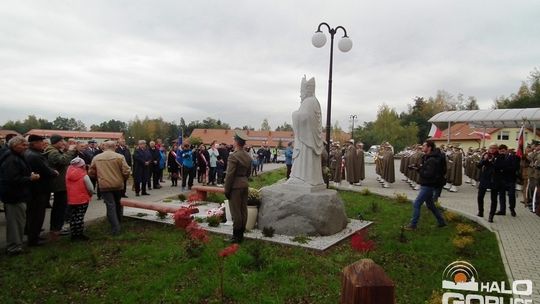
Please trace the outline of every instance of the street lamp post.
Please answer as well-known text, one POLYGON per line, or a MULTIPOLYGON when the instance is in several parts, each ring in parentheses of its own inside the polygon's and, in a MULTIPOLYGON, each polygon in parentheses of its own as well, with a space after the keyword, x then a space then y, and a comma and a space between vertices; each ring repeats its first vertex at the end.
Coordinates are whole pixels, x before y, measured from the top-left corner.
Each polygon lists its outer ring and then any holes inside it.
MULTIPOLYGON (((326 148, 328 157, 327 158, 327 167, 330 168, 330 139, 331 117, 331 108, 332 86, 333 57, 334 36, 340 28, 344 33, 342 38, 338 44, 338 48, 343 52, 348 52, 352 47, 352 41, 347 35, 346 29, 341 26, 335 28, 331 28, 327 23, 324 22, 319 24, 317 30, 312 38, 312 43, 315 47, 320 48, 324 46, 326 42, 326 35, 320 30, 323 25, 328 29, 330 36, 331 40, 330 47, 330 57, 329 74, 328 87, 327 110, 326 133, 326 140, 327 144, 326 148)), ((329 179, 326 180, 327 188, 329 187, 329 179)))
POLYGON ((355 114, 351 115, 350 114, 350 118, 352 121, 351 136, 351 140, 352 138, 354 141, 354 125, 356 118, 357 120, 357 115, 355 114))

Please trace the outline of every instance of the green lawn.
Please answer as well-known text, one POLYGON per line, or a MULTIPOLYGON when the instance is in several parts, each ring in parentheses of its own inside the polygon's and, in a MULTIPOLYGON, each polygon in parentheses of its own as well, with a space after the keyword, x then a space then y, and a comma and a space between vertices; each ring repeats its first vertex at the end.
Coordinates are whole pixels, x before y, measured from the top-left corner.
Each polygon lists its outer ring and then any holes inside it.
MULTIPOLYGON (((244 241, 238 252, 225 261, 225 294, 227 303, 337 303, 340 295, 340 272, 342 268, 367 256, 383 267, 397 285, 397 304, 425 304, 434 291, 440 290, 442 272, 449 263, 459 259, 466 259, 474 265, 484 279, 492 281, 507 281, 494 234, 474 224, 474 244, 464 253, 458 253, 450 241, 456 233, 455 221, 445 228, 435 228, 434 218, 423 209, 419 231, 406 233, 406 242, 399 242, 400 226, 408 221, 411 211, 410 204, 398 204, 392 199, 349 192, 340 192, 349 217, 355 218, 359 215, 374 222, 370 229, 370 237, 377 243, 375 251, 365 254, 353 251, 348 240, 322 253, 304 249, 251 240, 244 241)), ((0 262, 1 303, 116 303, 220 303, 219 291, 219 250, 227 246, 220 235, 213 235, 200 257, 190 258, 185 253, 186 239, 184 233, 171 226, 126 218, 123 224, 124 233, 118 237, 109 237, 107 221, 99 221, 87 228, 92 242, 71 244, 67 238, 34 250, 29 254, 11 258, 1 257, 0 262)), ((279 176, 274 171, 273 176, 264 178, 273 181, 279 176)))

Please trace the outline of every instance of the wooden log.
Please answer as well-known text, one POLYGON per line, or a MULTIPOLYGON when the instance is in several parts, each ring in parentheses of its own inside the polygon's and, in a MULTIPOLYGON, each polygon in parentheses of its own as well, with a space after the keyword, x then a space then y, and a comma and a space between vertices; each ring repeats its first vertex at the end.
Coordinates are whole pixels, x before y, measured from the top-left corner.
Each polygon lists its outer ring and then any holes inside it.
POLYGON ((341 303, 354 304, 395 304, 395 285, 391 279, 387 276, 381 266, 377 265, 370 259, 363 259, 355 263, 345 267, 342 272, 342 278, 341 303))
POLYGON ((184 207, 176 205, 163 205, 159 203, 151 203, 133 200, 131 199, 122 199, 121 201, 121 205, 127 207, 141 208, 142 209, 152 210, 164 213, 175 213, 178 209, 186 207, 184 207))
POLYGON ((224 188, 220 187, 202 186, 196 185, 198 186, 193 186, 191 189, 195 191, 196 191, 199 196, 203 201, 206 200, 208 192, 217 193, 224 193, 224 188))

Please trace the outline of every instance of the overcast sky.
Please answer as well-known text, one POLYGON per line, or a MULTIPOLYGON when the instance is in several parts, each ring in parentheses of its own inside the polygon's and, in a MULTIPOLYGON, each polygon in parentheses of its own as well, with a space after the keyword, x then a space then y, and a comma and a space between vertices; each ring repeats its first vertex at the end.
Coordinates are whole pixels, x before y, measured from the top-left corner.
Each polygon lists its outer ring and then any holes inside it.
POLYGON ((291 123, 291 113, 299 107, 299 89, 302 76, 315 77, 317 82, 316 94, 326 117, 329 52, 329 43, 319 50, 311 45, 311 37, 320 22, 344 26, 355 45, 349 53, 341 53, 336 46, 343 33, 338 31, 334 56, 332 121, 338 120, 343 128, 350 128, 349 115, 357 114, 361 122, 374 120, 379 106, 386 103, 400 112, 405 110, 415 96, 433 97, 439 89, 476 97, 482 108, 490 108, 495 97, 513 94, 534 68, 540 66, 540 1, 419 0, 321 1, 272 0, 122 1, 21 1, 2 1, 0 8, 0 125, 9 120, 23 119, 32 114, 52 120, 57 116, 74 117, 89 125, 111 119, 128 121, 136 116, 162 117, 167 121, 201 120, 207 117, 218 118, 234 127, 248 125, 259 128, 263 119, 267 117, 272 128, 286 121, 291 123))

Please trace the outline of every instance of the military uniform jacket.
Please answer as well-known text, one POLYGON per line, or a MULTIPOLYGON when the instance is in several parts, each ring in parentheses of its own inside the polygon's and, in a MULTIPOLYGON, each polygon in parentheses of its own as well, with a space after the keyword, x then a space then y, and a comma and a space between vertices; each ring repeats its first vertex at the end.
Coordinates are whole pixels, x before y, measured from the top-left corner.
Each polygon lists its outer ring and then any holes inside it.
POLYGON ((252 159, 250 155, 245 151, 243 149, 239 149, 229 155, 227 166, 226 180, 225 181, 224 188, 226 197, 230 196, 232 190, 234 189, 249 188, 248 178, 251 172, 251 163, 252 159))

